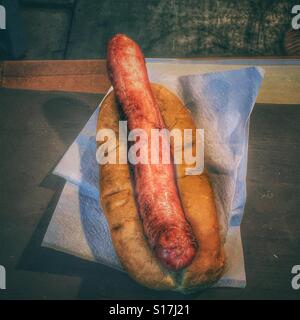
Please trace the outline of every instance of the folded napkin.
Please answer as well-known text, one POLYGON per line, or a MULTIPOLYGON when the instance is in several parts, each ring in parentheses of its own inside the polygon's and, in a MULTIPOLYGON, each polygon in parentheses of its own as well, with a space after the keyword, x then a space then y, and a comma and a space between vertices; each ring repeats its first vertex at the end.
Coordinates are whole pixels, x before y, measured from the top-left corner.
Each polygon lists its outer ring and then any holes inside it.
MULTIPOLYGON (((236 70, 204 74, 184 75, 181 68, 177 76, 173 66, 169 73, 162 63, 163 73, 157 65, 153 69, 150 64, 148 68, 150 80, 164 85, 176 93, 190 110, 197 127, 203 129, 205 134, 205 164, 209 171, 215 195, 222 235, 225 242, 225 248, 228 264, 227 271, 215 286, 244 287, 246 283, 243 252, 240 232, 240 228, 246 199, 246 183, 249 117, 253 108, 263 77, 262 69, 253 67, 236 70)), ((117 269, 122 270, 112 244, 107 222, 99 204, 98 165, 96 161, 96 143, 95 139, 97 120, 100 105, 95 112, 55 169, 54 174, 64 177, 67 181, 43 241, 41 245, 72 254, 87 260, 96 261, 117 269)))

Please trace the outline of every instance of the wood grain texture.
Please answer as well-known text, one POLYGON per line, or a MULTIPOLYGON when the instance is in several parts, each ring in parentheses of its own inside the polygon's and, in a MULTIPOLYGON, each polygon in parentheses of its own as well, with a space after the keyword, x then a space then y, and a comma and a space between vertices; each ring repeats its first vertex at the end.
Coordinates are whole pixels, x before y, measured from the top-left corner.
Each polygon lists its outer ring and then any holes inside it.
POLYGON ((300 30, 289 30, 285 35, 284 43, 285 47, 285 50, 288 55, 295 55, 300 54, 300 30))
MULTIPOLYGON (((107 76, 106 67, 106 60, 101 59, 99 60, 59 60, 37 61, 5 61, 0 64, 1 77, 0 82, 0 87, 15 89, 24 89, 45 91, 61 91, 74 92, 97 93, 105 94, 110 86, 110 82, 107 76)), ((259 64, 265 71, 265 77, 257 101, 259 103, 284 104, 300 104, 300 60, 294 60, 296 64, 289 64, 287 60, 282 59, 279 64, 273 59, 263 60, 261 65, 258 59, 245 59, 230 59, 230 64, 217 64, 215 59, 197 59, 203 63, 194 65, 191 70, 204 73, 225 70, 237 69, 251 65, 259 64), (209 64, 211 60, 213 64, 209 64)))
POLYGON ((89 93, 105 93, 110 86, 106 71, 106 64, 105 60, 87 60, 79 61, 57 60, 43 61, 7 61, 3 63, 2 82, 2 86, 5 88, 21 89, 55 91, 84 92, 89 93))

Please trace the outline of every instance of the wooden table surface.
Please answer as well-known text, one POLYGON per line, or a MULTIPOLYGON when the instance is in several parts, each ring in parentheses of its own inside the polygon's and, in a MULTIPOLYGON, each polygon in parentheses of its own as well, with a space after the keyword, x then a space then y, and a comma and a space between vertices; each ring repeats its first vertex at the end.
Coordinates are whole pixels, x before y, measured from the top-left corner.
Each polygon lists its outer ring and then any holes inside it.
MULTIPOLYGON (((300 291, 293 290, 291 286, 292 275, 291 270, 294 265, 300 264, 300 220, 299 215, 300 169, 299 165, 300 153, 300 103, 288 104, 257 104, 251 118, 248 173, 247 183, 248 189, 248 197, 242 227, 242 237, 244 249, 247 278, 247 289, 210 289, 204 292, 188 296, 172 293, 162 293, 143 288, 133 281, 125 274, 97 264, 84 261, 74 257, 41 247, 41 243, 64 184, 63 180, 50 174, 53 169, 103 97, 102 93, 54 92, 9 89, 3 88, 0 91, 0 196, 0 264, 7 268, 7 291, 0 291, 0 299, 84 299, 89 298, 112 299, 153 299, 157 298, 184 299, 245 299, 249 298, 274 299, 300 299, 300 291)), ((28 88, 34 85, 29 80, 21 79, 22 84, 27 83, 28 88)), ((25 78, 20 74, 16 77, 25 78)))
MULTIPOLYGON (((72 60, 28 61, 10 61, 0 62, 0 87, 16 89, 49 90, 105 94, 110 86, 106 70, 106 61, 102 59, 97 60, 72 60)), ((202 73, 227 70, 237 69, 248 66, 262 66, 265 72, 265 77, 257 99, 257 103, 286 104, 300 104, 300 57, 278 58, 271 57, 251 58, 244 57, 232 59, 228 58, 215 58, 197 59, 187 60, 194 63, 198 63, 193 71, 202 73)), ((170 63, 178 61, 173 59, 148 59, 148 63, 153 64, 161 62, 170 63)))

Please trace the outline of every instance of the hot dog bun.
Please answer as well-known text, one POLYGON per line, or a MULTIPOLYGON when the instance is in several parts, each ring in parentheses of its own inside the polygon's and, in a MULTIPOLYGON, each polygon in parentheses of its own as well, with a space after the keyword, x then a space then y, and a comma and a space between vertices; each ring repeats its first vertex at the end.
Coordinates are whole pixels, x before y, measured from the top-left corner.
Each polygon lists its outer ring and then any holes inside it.
MULTIPOLYGON (((223 273, 225 266, 225 257, 220 235, 219 226, 213 191, 209 179, 207 172, 194 176, 186 175, 185 170, 188 166, 184 164, 176 165, 176 180, 181 200, 187 220, 190 224, 199 246, 195 257, 188 267, 179 272, 171 272, 164 268, 154 255, 148 244, 143 230, 143 226, 136 205, 131 171, 129 164, 106 164, 100 166, 100 184, 101 204, 109 225, 114 248, 125 270, 138 282, 147 287, 160 290, 170 290, 188 292, 203 288, 217 281, 223 273)), ((195 129, 190 112, 175 95, 166 88, 157 84, 152 84, 152 90, 157 100, 166 128, 170 130, 175 129, 195 129)), ((103 102, 99 113, 97 129, 113 129, 118 138, 119 122, 122 118, 122 112, 112 91, 107 96, 103 102)))

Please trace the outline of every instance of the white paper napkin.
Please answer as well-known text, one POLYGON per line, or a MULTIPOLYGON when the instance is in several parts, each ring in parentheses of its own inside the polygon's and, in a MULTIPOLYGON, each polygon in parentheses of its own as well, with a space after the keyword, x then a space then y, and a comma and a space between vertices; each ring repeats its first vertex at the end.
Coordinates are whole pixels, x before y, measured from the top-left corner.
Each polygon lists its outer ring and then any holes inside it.
MULTIPOLYGON (((205 130, 205 164, 209 170, 216 198, 216 202, 223 236, 226 240, 225 247, 228 263, 227 271, 215 286, 244 287, 246 283, 243 252, 240 231, 240 227, 246 199, 246 182, 249 118, 264 74, 260 68, 252 67, 238 70, 196 75, 184 75, 180 66, 180 72, 176 76, 176 67, 170 65, 170 70, 163 64, 155 64, 153 68, 148 66, 151 81, 163 84, 177 94, 191 111, 197 127, 205 130)), ((64 177, 67 181, 47 231, 42 245, 78 256, 84 259, 95 261, 122 270, 121 266, 113 248, 107 223, 99 204, 98 173, 98 165, 96 161, 96 143, 95 139, 98 108, 88 122, 55 169, 54 174, 64 177)))

